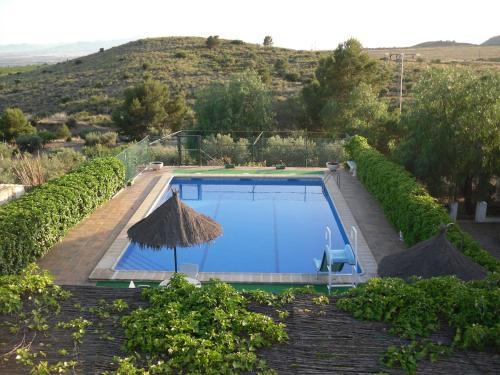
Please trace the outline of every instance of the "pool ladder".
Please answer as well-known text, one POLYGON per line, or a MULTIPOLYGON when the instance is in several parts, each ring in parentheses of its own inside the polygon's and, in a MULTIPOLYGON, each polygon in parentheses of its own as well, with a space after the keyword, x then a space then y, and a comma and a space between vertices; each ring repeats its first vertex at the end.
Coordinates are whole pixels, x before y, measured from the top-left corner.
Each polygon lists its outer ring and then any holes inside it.
MULTIPOLYGON (((327 283, 328 294, 331 294, 331 289, 337 287, 343 287, 347 286, 356 287, 358 279, 358 274, 357 270, 358 266, 358 258, 357 254, 358 250, 358 233, 356 228, 352 225, 349 235, 350 241, 355 244, 352 250, 354 257, 354 265, 351 265, 351 273, 341 274, 343 276, 351 276, 352 278, 350 284, 337 284, 333 283, 333 276, 339 273, 337 273, 332 271, 332 264, 329 260, 327 266, 328 272, 328 285, 327 283)), ((332 240, 331 241, 332 236, 330 227, 326 225, 325 231, 326 251, 331 250, 332 240)))

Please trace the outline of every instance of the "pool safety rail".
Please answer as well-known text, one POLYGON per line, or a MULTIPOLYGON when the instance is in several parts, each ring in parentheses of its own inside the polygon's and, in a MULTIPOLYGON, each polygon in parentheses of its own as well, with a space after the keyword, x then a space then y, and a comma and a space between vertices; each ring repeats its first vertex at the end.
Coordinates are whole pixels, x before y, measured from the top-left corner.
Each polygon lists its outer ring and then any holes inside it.
POLYGON ((325 236, 326 244, 322 260, 314 259, 315 264, 318 272, 328 272, 328 281, 327 288, 329 293, 335 288, 348 286, 355 287, 358 281, 358 234, 357 230, 353 225, 351 228, 349 237, 351 244, 345 244, 344 249, 332 249, 332 239, 331 229, 326 225, 325 232, 325 236), (333 277, 341 271, 345 266, 350 267, 352 271, 347 273, 343 272, 342 275, 351 277, 351 283, 347 284, 335 284, 333 281, 333 277))

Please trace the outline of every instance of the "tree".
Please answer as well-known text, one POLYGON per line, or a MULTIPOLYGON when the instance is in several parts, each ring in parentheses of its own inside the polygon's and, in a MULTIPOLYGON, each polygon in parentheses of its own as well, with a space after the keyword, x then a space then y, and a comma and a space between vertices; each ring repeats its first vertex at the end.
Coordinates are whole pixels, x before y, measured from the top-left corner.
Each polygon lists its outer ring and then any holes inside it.
POLYGON ((184 97, 180 95, 172 98, 167 86, 158 81, 151 80, 147 80, 140 84, 125 90, 123 104, 113 115, 113 119, 119 126, 124 133, 129 135, 136 139, 140 139, 150 133, 160 134, 168 129, 172 130, 179 128, 186 113, 187 109, 185 103, 184 97))
POLYGON ((397 135, 396 130, 397 119, 394 113, 389 112, 387 103, 380 101, 371 86, 362 82, 350 92, 348 97, 341 104, 334 99, 329 99, 321 110, 320 114, 322 122, 330 129, 334 130, 336 136, 343 136, 346 134, 354 134, 361 135, 370 139, 371 143, 381 151, 388 152, 388 148, 389 142, 394 140, 397 135))
POLYGON ((31 125, 28 121, 21 109, 17 108, 7 108, 5 110, 0 118, 0 136, 9 141, 13 141, 17 137, 21 135, 30 134, 36 134, 36 128, 31 125))
POLYGON ((272 46, 273 44, 273 40, 271 36, 265 36, 263 43, 264 46, 272 46))
POLYGON ((206 40, 206 46, 211 49, 212 49, 220 45, 220 40, 218 35, 214 35, 216 36, 209 36, 206 40))
POLYGON ((333 100, 337 105, 342 106, 345 102, 351 98, 351 92, 362 82, 376 87, 380 83, 382 79, 377 62, 369 57, 367 53, 363 52, 361 43, 355 39, 349 39, 337 47, 332 56, 321 59, 315 73, 315 79, 308 85, 303 88, 302 95, 311 118, 312 123, 321 124, 321 118, 320 114, 322 109, 329 101, 333 100))
POLYGON ((274 122, 274 114, 272 107, 271 95, 256 73, 247 73, 232 76, 228 83, 213 83, 198 93, 195 108, 197 119, 197 128, 213 134, 234 131, 258 131, 270 129, 274 122))
POLYGON ((394 154, 405 166, 426 183, 432 193, 438 195, 445 193, 454 201, 460 196, 464 198, 467 212, 473 213, 473 199, 487 199, 490 194, 492 176, 500 174, 500 74, 496 72, 489 72, 479 75, 469 70, 456 68, 452 69, 433 69, 424 73, 414 91, 414 103, 411 109, 402 119, 406 136, 394 154), (442 190, 443 185, 447 191, 442 190))

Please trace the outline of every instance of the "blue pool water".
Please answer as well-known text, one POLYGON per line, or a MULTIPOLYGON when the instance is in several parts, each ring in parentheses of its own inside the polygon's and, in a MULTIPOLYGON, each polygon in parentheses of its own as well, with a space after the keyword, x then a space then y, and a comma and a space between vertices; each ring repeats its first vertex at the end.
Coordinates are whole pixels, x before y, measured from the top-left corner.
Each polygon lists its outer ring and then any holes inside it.
MULTIPOLYGON (((170 187, 178 191, 181 199, 195 210, 212 218, 222 225, 224 234, 212 243, 189 248, 181 248, 177 249, 178 263, 197 263, 201 272, 251 272, 316 273, 313 258, 321 259, 325 246, 325 227, 329 226, 332 232, 332 248, 343 248, 348 239, 321 179, 308 179, 200 178, 185 178, 175 177, 171 182, 170 187)), ((130 244, 114 269, 122 270, 173 271, 173 250, 165 249, 156 252, 151 249, 140 249, 137 245, 130 244)), ((171 196, 171 189, 167 189, 161 199, 156 203, 157 207, 171 196)))

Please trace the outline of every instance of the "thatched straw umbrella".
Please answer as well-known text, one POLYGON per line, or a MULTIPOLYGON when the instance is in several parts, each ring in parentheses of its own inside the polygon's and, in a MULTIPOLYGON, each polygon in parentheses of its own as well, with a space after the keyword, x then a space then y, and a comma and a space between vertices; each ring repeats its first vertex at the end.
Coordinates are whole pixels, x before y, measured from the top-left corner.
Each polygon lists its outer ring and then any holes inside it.
POLYGON ((400 251, 397 253, 386 256, 380 262, 378 270, 379 275, 385 277, 399 277, 404 279, 408 279, 412 276, 419 276, 424 278, 428 278, 437 276, 454 275, 461 279, 466 281, 485 278, 486 274, 486 270, 459 251, 446 239, 446 226, 442 225, 437 235, 427 240, 420 242, 409 249, 400 251))
POLYGON ((172 197, 157 208, 150 214, 129 228, 127 232, 130 241, 138 244, 141 248, 148 247, 158 250, 164 247, 174 249, 175 272, 177 272, 177 255, 176 251, 177 247, 191 247, 200 244, 212 241, 223 233, 220 225, 210 218, 197 212, 188 206, 181 202, 176 191, 173 191, 172 197))

